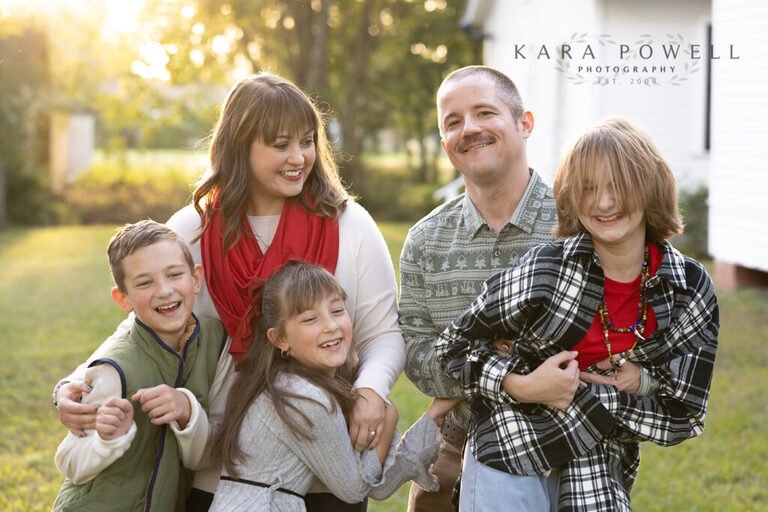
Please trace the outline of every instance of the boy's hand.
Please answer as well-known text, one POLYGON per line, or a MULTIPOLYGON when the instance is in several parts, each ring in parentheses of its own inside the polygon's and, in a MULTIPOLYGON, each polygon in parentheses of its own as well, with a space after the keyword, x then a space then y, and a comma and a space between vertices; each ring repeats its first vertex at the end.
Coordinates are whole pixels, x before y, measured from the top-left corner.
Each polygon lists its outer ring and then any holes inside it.
POLYGON ((134 410, 132 405, 128 400, 116 397, 112 397, 99 407, 96 414, 95 428, 100 438, 107 441, 115 439, 124 435, 129 431, 132 423, 134 410))
POLYGON ((59 388, 56 395, 57 411, 60 422, 74 434, 79 437, 85 436, 85 429, 96 429, 96 412, 99 404, 84 404, 80 403, 83 395, 91 391, 91 387, 83 381, 78 382, 70 382, 63 385, 59 388))
POLYGON ((191 413, 191 405, 188 398, 183 392, 164 384, 149 388, 139 389, 130 399, 140 402, 142 406, 142 410, 148 415, 152 423, 156 425, 166 424, 177 421, 182 430, 187 426, 191 413))
POLYGON ((438 426, 442 428, 447 412, 462 401, 460 398, 434 398, 426 412, 429 417, 433 419, 438 426))

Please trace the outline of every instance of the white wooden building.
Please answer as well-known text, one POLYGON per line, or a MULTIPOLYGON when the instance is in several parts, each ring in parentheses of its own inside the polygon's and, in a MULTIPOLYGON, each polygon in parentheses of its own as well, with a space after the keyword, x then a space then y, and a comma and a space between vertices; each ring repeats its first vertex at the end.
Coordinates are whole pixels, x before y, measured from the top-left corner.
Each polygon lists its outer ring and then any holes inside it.
POLYGON ((713 100, 712 105, 712 140, 709 207, 709 251, 715 259, 715 281, 719 286, 730 287, 743 283, 768 285, 768 154, 768 3, 760 0, 714 0, 712 8, 713 36, 715 40, 732 41, 744 49, 743 62, 714 68, 712 79, 713 100))
MULTIPOLYGON (((504 71, 518 84, 526 108, 535 115, 535 130, 528 142, 529 163, 551 182, 563 151, 587 127, 608 116, 625 116, 650 133, 670 162, 681 188, 692 189, 706 185, 710 186, 710 253, 718 260, 718 269, 729 268, 732 276, 740 276, 739 266, 768 272, 768 229, 759 225, 768 214, 768 173, 763 172, 768 156, 759 153, 768 138, 768 97, 765 93, 768 76, 768 3, 757 0, 652 0, 637 2, 630 0, 543 0, 468 0, 462 25, 471 36, 483 38, 484 63, 504 71)), ((736 281, 721 273, 719 284, 732 286, 736 281)))

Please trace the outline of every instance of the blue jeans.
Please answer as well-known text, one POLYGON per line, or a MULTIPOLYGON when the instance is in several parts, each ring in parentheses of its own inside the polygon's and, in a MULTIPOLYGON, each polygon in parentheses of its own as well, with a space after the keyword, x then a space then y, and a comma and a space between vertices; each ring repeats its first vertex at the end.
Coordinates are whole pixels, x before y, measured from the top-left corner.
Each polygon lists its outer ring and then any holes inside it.
POLYGON ((468 446, 465 451, 461 481, 460 512, 523 512, 557 512, 559 470, 552 470, 547 476, 518 476, 485 466, 477 461, 468 446))

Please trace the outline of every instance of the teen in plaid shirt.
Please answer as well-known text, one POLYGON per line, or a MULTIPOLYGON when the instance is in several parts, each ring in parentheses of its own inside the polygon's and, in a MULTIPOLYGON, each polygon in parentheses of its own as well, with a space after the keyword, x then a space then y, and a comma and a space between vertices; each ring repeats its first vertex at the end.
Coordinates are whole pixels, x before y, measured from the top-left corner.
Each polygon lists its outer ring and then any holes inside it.
POLYGON ((676 251, 666 240, 682 231, 673 173, 649 137, 622 119, 607 120, 583 135, 560 166, 554 186, 558 215, 557 235, 567 238, 532 249, 516 266, 489 279, 473 305, 444 331, 436 348, 440 359, 469 396, 473 413, 462 481, 461 507, 466 510, 498 504, 501 509, 539 492, 540 503, 549 501, 550 510, 631 510, 629 494, 639 466, 639 441, 650 441, 667 447, 700 434, 703 429, 717 343, 718 310, 712 282, 701 264, 676 251), (544 360, 563 350, 576 350, 584 381, 566 410, 515 401, 508 392, 515 378, 535 370, 544 360), (499 354, 494 339, 511 339, 510 354, 499 354), (525 476, 539 477, 533 488, 525 476))

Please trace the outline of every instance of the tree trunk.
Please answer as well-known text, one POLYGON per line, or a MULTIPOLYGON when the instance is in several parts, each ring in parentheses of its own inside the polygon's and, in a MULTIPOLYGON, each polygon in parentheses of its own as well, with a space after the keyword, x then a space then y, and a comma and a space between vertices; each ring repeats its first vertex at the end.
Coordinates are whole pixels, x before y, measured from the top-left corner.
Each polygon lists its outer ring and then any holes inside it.
POLYGON ((312 47, 313 43, 312 28, 314 13, 311 8, 308 1, 302 0, 294 0, 289 3, 289 10, 294 20, 294 26, 292 30, 284 29, 286 44, 290 45, 291 39, 295 40, 297 44, 297 54, 293 55, 291 61, 294 81, 301 87, 307 87, 308 79, 308 73, 312 63, 311 59, 313 55, 312 47))
POLYGON ((307 78, 306 86, 309 91, 318 93, 322 96, 327 95, 328 61, 327 49, 328 31, 328 17, 331 0, 321 0, 321 6, 320 11, 317 15, 317 32, 312 43, 311 56, 307 78))
POLYGON ((352 158, 348 163, 345 170, 347 181, 351 184, 356 182, 359 186, 363 179, 360 157, 364 135, 359 125, 363 108, 360 98, 364 96, 367 89, 366 77, 370 50, 370 36, 368 32, 370 21, 370 15, 374 0, 364 0, 357 32, 354 65, 353 71, 349 86, 347 101, 348 110, 343 128, 345 150, 352 158))

